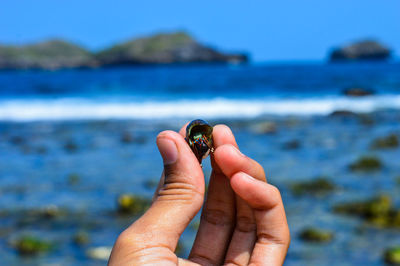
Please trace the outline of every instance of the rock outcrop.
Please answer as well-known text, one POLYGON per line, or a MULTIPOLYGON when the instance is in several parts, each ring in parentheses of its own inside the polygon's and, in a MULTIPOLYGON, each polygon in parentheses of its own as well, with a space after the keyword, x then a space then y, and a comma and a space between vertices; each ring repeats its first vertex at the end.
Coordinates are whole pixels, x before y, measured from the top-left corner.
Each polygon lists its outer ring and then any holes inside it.
POLYGON ((330 61, 342 61, 365 60, 369 60, 373 61, 380 60, 386 60, 390 58, 391 52, 389 48, 378 42, 373 40, 365 40, 363 41, 359 41, 343 47, 334 49, 330 55, 330 61))
POLYGON ((90 52, 81 47, 71 43, 61 40, 54 39, 34 44, 19 46, 0 46, 0 69, 52 69, 67 68, 90 67, 96 66, 96 62, 90 52))
POLYGON ((212 48, 199 43, 185 32, 170 33, 158 34, 147 37, 140 38, 113 46, 97 53, 93 53, 77 45, 61 40, 51 40, 35 44, 19 46, 0 46, 0 69, 49 69, 116 66, 123 65, 155 64, 206 63, 244 63, 248 61, 247 55, 243 54, 236 54, 222 53, 212 48))
POLYGON ((120 44, 114 46, 101 52, 96 55, 97 59, 104 65, 142 64, 161 64, 178 63, 229 62, 242 63, 248 60, 246 55, 240 54, 225 54, 197 42, 185 32, 178 32, 170 34, 159 34, 147 37, 137 39, 120 44))
POLYGON ((375 93, 372 89, 368 89, 359 87, 351 87, 343 90, 343 94, 347 96, 358 97, 374 95, 375 93))

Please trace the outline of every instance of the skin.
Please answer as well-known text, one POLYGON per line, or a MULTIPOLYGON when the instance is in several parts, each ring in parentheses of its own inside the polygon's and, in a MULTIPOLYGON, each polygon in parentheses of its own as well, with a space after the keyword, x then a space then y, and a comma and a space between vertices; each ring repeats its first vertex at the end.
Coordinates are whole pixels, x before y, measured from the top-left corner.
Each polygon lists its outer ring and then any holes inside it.
POLYGON ((109 265, 282 265, 284 261, 290 241, 290 235, 283 204, 279 190, 266 182, 264 170, 259 163, 240 153, 234 137, 230 129, 224 125, 214 126, 213 136, 215 152, 211 157, 212 171, 207 197, 204 203, 205 186, 203 172, 196 158, 185 141, 185 125, 179 132, 165 131, 158 135, 157 144, 164 161, 164 170, 152 204, 148 211, 118 236, 110 257, 109 265), (204 202, 199 229, 188 259, 178 258, 174 252, 181 234, 202 207, 204 202), (173 152, 175 146, 178 152, 173 152))

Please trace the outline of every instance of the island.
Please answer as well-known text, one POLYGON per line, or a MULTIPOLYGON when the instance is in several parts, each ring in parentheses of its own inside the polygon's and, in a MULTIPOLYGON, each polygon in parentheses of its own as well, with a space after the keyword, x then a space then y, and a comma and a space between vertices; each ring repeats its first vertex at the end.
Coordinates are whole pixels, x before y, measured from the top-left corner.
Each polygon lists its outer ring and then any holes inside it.
POLYGON ((132 40, 124 43, 118 44, 112 47, 98 53, 96 57, 102 65, 144 64, 159 64, 182 63, 243 63, 248 61, 246 54, 230 54, 220 52, 212 48, 199 43, 188 34, 184 32, 177 32, 170 34, 159 34, 132 40))
POLYGON ((98 64, 91 53, 80 46, 58 39, 54 39, 32 44, 18 46, 6 45, 0 45, 0 69, 51 69, 68 68, 91 67, 97 66, 98 64))
POLYGON ((364 40, 355 42, 345 46, 338 48, 332 50, 329 57, 331 62, 346 61, 382 61, 390 59, 391 55, 391 50, 384 45, 374 40, 364 40))
POLYGON ((50 70, 68 68, 85 68, 153 64, 176 64, 199 63, 226 63, 239 64, 248 62, 248 56, 244 53, 225 53, 216 49, 200 43, 186 32, 174 32, 170 33, 161 33, 134 39, 126 42, 120 43, 97 52, 90 51, 76 44, 59 39, 49 40, 33 44, 21 45, 0 45, 0 69, 45 69, 50 70))

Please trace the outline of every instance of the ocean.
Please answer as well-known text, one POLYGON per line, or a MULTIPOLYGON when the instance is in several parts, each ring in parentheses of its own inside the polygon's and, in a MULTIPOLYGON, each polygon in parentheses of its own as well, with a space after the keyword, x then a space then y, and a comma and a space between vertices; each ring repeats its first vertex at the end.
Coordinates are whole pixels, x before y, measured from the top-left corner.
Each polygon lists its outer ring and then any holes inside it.
MULTIPOLYGON (((269 181, 280 189, 284 202, 292 237, 286 265, 384 265, 383 255, 386 249, 399 244, 400 234, 399 227, 378 226, 359 217, 348 216, 334 212, 335 205, 345 202, 367 200, 380 195, 390 197, 395 207, 400 207, 400 150, 398 146, 376 149, 373 145, 377 139, 393 135, 400 139, 400 63, 365 63, 329 64, 317 62, 235 65, 168 65, 97 69, 78 69, 51 71, 0 71, 0 245, 0 256, 6 265, 105 265, 105 261, 93 259, 87 252, 93 248, 112 246, 119 233, 138 217, 134 215, 120 215, 117 211, 117 197, 125 192, 151 198, 162 171, 162 161, 155 144, 156 135, 163 130, 177 130, 187 122, 199 118, 207 120, 212 125, 223 123, 230 126, 242 151, 259 162, 265 168, 269 181), (14 242, 22 235, 34 235, 52 243, 52 249, 37 256, 22 256, 16 251, 14 242), (293 183, 315 180, 323 176, 337 188, 321 195, 310 192, 298 196, 293 190, 293 183), (334 236, 331 241, 321 243, 309 242, 300 237, 302 231, 310 226, 333 232, 334 236), (381 161, 383 167, 374 171, 359 172, 351 171, 349 166, 363 156, 374 156, 381 161), (362 88, 374 91, 373 95, 358 97, 345 96, 342 92, 348 88, 362 88), (73 241, 75 234, 83 231, 89 236, 87 243, 78 245, 73 241)), ((196 233, 199 215, 182 236, 180 255, 187 256, 196 233)), ((208 160, 203 164, 207 183, 211 169, 208 160)))
POLYGON ((338 109, 360 112, 370 112, 381 109, 400 109, 399 80, 400 65, 395 63, 347 64, 314 64, 241 65, 237 66, 214 65, 200 66, 157 66, 126 68, 50 71, 13 71, 0 73, 0 121, 14 121, 98 119, 163 119, 203 117, 208 119, 221 118, 254 118, 265 115, 326 115, 338 109), (344 97, 341 91, 352 86, 376 90, 376 95, 360 99, 344 97))

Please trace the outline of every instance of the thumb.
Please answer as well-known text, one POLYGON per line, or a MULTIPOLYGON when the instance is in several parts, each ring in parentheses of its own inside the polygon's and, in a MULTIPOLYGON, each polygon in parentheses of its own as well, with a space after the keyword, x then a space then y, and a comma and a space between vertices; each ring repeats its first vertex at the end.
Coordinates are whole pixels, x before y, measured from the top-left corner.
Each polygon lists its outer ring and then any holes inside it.
POLYGON ((157 145, 164 162, 164 182, 157 194, 153 203, 148 211, 127 230, 131 231, 136 237, 135 242, 139 242, 146 246, 160 246, 167 247, 174 251, 180 236, 202 206, 204 194, 204 178, 203 173, 198 161, 183 137, 178 133, 171 131, 164 131, 157 136, 157 145))

